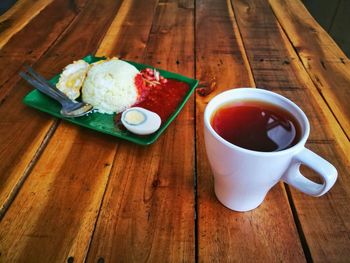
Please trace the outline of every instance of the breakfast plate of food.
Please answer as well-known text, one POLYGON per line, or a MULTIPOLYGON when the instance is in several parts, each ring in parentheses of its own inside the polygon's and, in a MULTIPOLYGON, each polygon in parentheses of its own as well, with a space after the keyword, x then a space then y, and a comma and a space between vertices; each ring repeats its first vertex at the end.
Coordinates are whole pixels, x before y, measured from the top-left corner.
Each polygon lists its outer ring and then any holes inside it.
POLYGON ((156 141, 180 112, 198 84, 197 80, 186 77, 182 75, 159 69, 146 65, 115 58, 96 57, 89 55, 66 66, 61 73, 48 81, 60 93, 74 102, 82 102, 93 107, 93 112, 79 117, 70 117, 62 114, 60 103, 36 89, 27 94, 23 100, 26 105, 81 126, 142 145, 148 145, 156 141))

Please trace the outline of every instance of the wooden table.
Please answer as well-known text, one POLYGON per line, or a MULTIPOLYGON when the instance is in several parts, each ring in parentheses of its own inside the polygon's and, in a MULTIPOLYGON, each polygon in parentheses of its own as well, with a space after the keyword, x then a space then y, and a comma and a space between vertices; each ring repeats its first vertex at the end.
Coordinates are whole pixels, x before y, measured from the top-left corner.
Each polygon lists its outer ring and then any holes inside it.
MULTIPOLYGON (((0 18, 0 262, 239 262, 350 262, 350 61, 309 14, 299 0, 182 0, 176 1, 66 0, 21 0, 0 18), (227 89, 257 86, 280 93, 296 102, 308 115, 311 125, 311 133, 307 146, 333 163, 338 168, 339 178, 332 190, 321 198, 310 197, 280 183, 269 192, 263 204, 251 212, 241 213, 230 211, 217 201, 213 191, 213 178, 205 153, 203 134, 203 110, 213 96, 227 89), (67 123, 25 106, 21 100, 31 89, 18 75, 24 64, 31 65, 48 78, 60 72, 64 66, 88 54, 114 56, 148 64, 199 79, 202 88, 193 95, 180 114, 155 144, 143 147, 67 123)), ((304 173, 313 178, 313 171, 304 169, 304 173)))

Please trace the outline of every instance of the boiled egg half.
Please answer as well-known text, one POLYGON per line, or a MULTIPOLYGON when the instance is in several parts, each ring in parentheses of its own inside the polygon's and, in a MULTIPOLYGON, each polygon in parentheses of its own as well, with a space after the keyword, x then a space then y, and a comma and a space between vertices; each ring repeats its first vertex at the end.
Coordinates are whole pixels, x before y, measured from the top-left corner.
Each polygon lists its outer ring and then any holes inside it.
POLYGON ((161 124, 161 120, 160 116, 156 113, 140 107, 132 107, 122 113, 122 115, 121 120, 126 129, 135 134, 142 135, 146 135, 151 134, 157 131, 159 128, 161 124))

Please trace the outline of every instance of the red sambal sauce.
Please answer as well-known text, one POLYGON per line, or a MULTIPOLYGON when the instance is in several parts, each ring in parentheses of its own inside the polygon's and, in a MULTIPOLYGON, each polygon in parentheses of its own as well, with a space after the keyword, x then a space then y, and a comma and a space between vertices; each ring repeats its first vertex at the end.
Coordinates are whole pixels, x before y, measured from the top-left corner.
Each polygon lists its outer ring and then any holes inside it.
MULTIPOLYGON (((131 107, 141 107, 157 113, 160 117, 163 123, 168 120, 171 115, 177 108, 190 88, 188 84, 184 82, 178 81, 174 79, 166 79, 162 76, 160 76, 159 72, 150 68, 146 68, 139 73, 135 78, 135 86, 137 87, 139 95, 138 101, 131 107), (155 76, 156 73, 159 76, 155 76)), ((121 112, 114 117, 115 123, 120 129, 125 130, 124 126, 120 123, 121 116, 121 112)))
POLYGON ((179 105, 182 100, 189 89, 188 83, 181 82, 173 79, 168 79, 168 83, 157 85, 150 90, 144 100, 134 106, 136 106, 144 108, 157 113, 160 117, 164 123, 176 109, 179 105))
MULTIPOLYGON (((143 73, 148 69, 141 71, 142 75, 140 75, 135 79, 135 83, 140 93, 140 97, 139 102, 134 105, 135 106, 144 108, 157 113, 161 117, 162 123, 166 121, 179 105, 188 91, 190 86, 187 83, 175 80, 176 79, 166 79, 161 76, 159 77, 159 81, 154 82, 154 78, 149 82, 143 80, 148 76, 143 73), (156 84, 154 83, 159 82, 156 84)), ((147 70, 151 73, 153 71, 147 70)))

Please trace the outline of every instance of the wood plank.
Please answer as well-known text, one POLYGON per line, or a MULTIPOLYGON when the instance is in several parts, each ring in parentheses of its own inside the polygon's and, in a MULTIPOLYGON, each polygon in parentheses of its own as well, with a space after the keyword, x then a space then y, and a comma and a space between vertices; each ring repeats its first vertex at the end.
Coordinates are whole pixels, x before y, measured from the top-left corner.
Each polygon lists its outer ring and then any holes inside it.
POLYGON ((22 189, 0 224, 0 261, 33 262, 66 262, 68 257, 73 257, 75 262, 83 262, 88 248, 90 238, 99 209, 101 200, 104 192, 114 155, 114 145, 104 136, 64 123, 60 127, 51 140, 49 145, 24 184, 22 189), (99 145, 98 150, 95 145, 99 145))
POLYGON ((131 1, 124 1, 118 13, 118 15, 114 20, 101 44, 100 45, 96 54, 98 56, 103 56, 105 55, 128 59, 136 62, 138 61, 141 63, 147 47, 146 47, 151 30, 153 19, 156 9, 157 0, 152 0, 149 2, 138 3, 138 1, 133 0, 131 1))
POLYGON ((55 44, 53 49, 45 53, 42 60, 36 66, 45 76, 50 77, 58 73, 68 64, 75 60, 77 60, 89 54, 94 54, 112 22, 114 17, 122 2, 122 0, 114 1, 109 0, 102 3, 95 0, 87 0, 89 1, 84 8, 82 14, 74 20, 74 22, 59 39, 55 44))
MULTIPOLYGON (((267 1, 261 0, 257 1, 232 1, 240 30, 255 80, 257 85, 277 92, 291 99, 303 109, 309 118, 311 129, 311 133, 307 146, 335 165, 339 172, 339 177, 337 182, 330 192, 321 198, 314 198, 300 193, 290 188, 293 206, 295 210, 299 231, 305 239, 305 250, 308 260, 318 262, 338 262, 350 257, 350 241, 348 237, 350 215, 348 208, 350 197, 349 167, 350 143, 325 102, 318 92, 316 87, 305 70, 288 38, 277 22, 267 1)), ((308 176, 313 176, 309 169, 303 172, 308 176)), ((304 46, 309 50, 313 47, 311 42, 311 46, 304 46)))
POLYGON ((196 95, 197 163, 198 185, 198 244, 199 250, 198 258, 200 262, 254 262, 260 260, 267 262, 304 262, 305 258, 301 246, 296 228, 293 221, 293 217, 283 185, 279 184, 270 191, 262 205, 253 211, 242 213, 232 211, 221 205, 215 196, 213 188, 213 176, 205 153, 203 131, 203 115, 205 107, 211 98, 226 89, 237 87, 246 87, 255 86, 232 9, 230 1, 211 1, 198 1, 196 8, 196 26, 197 78, 212 85, 215 89, 206 96, 196 95), (208 34, 212 40, 208 42, 208 34))
POLYGON ((8 42, 10 38, 18 32, 32 19, 43 9, 54 0, 20 0, 10 9, 4 14, 0 18, 0 49, 8 42))
MULTIPOLYGON (((192 98, 179 115, 157 142, 150 146, 142 147, 123 142, 119 143, 108 186, 92 241, 87 262, 95 262, 102 260, 106 262, 115 262, 119 261, 130 262, 146 261, 153 262, 191 262, 195 261, 194 226, 194 196, 193 192, 194 182, 193 178, 194 164, 194 127, 193 118, 194 106, 192 98)), ((193 24, 194 14, 192 1, 161 1, 146 2, 136 0, 122 5, 123 13, 121 22, 117 16, 110 30, 111 35, 104 40, 98 53, 110 51, 129 59, 138 58, 143 62, 190 76, 194 76, 193 47, 193 24)))
MULTIPOLYGON (((59 262, 65 261, 73 255, 77 262, 82 262, 85 258, 101 201, 108 178, 109 171, 114 157, 114 143, 105 136, 84 130, 63 122, 58 128, 48 147, 29 176, 14 203, 0 222, 0 260, 10 260, 32 262, 54 261, 59 262), (95 161, 91 162, 91 152, 95 161), (83 156, 81 152, 88 152, 83 156)), ((27 91, 25 86, 19 84, 15 91, 0 108, 9 121, 2 124, 3 133, 8 135, 5 139, 14 134, 16 130, 22 136, 18 136, 15 146, 5 141, 1 143, 5 159, 5 163, 8 167, 7 171, 12 172, 16 163, 17 171, 8 177, 24 177, 22 168, 27 167, 47 130, 52 126, 53 119, 36 111, 28 109, 19 102, 27 91), (17 109, 21 114, 12 113, 8 108, 14 104, 18 105, 17 109), (23 152, 27 154, 22 157, 23 152), (26 129, 25 133, 21 132, 26 129)), ((70 45, 70 51, 75 53, 76 58, 84 56, 86 51, 95 52, 100 38, 102 38, 121 3, 113 0, 102 3, 98 1, 90 1, 80 15, 78 20, 70 28, 39 62, 36 68, 45 67, 50 67, 49 60, 66 45, 70 45), (105 15, 92 25, 90 20, 96 17, 95 11, 100 11, 105 15), (88 24, 95 34, 83 34, 88 24), (80 35, 80 40, 86 45, 76 45, 76 35, 80 35)), ((65 57, 67 65, 73 58, 69 52, 69 57, 65 57)), ((52 63, 51 68, 58 66, 52 63)))
POLYGON ((22 98, 29 90, 21 83, 21 88, 19 88, 11 95, 11 99, 6 100, 0 107, 0 165, 0 219, 3 215, 7 207, 12 200, 15 192, 17 192, 19 186, 26 177, 31 160, 38 154, 38 150, 43 142, 47 133, 49 133, 53 120, 44 114, 27 108, 21 102, 22 98))
POLYGON ((303 5, 299 1, 277 0, 270 0, 271 6, 275 14, 291 42, 296 49, 303 64, 317 88, 329 106, 346 133, 348 138, 350 138, 350 89, 348 88, 350 81, 350 61, 334 41, 317 23, 309 14, 303 5))
POLYGON ((20 78, 18 74, 24 64, 33 65, 48 49, 72 22, 74 18, 78 15, 83 8, 87 0, 76 1, 76 5, 72 5, 70 2, 66 1, 55 0, 44 9, 34 18, 20 31, 15 35, 4 45, 0 51, 0 68, 2 69, 0 72, 0 103, 8 95, 9 91, 13 88, 20 78))
MULTIPOLYGON (((350 231, 349 190, 350 183, 349 172, 350 165, 348 156, 342 154, 337 144, 331 141, 322 143, 318 142, 311 142, 307 145, 310 149, 325 157, 337 167, 339 177, 335 185, 329 193, 316 199, 303 194, 291 188, 291 193, 300 223, 300 227, 304 233, 314 262, 346 262, 350 257, 350 244, 349 235, 350 231)), ((313 174, 312 171, 308 170, 303 173, 309 172, 310 178, 313 174)))
MULTIPOLYGON (((1 104, 0 113, 1 117, 0 138, 1 149, 0 154, 1 165, 0 170, 0 218, 5 209, 5 205, 11 200, 12 196, 25 177, 23 175, 27 173, 27 168, 32 158, 38 154, 37 150, 41 146, 46 134, 50 131, 47 120, 42 114, 38 114, 32 110, 28 112, 28 108, 23 106, 21 101, 25 93, 29 91, 26 87, 21 93, 16 83, 20 80, 18 72, 23 64, 32 65, 45 52, 72 21, 79 11, 85 5, 85 0, 76 2, 77 6, 73 8, 72 4, 65 1, 54 1, 50 4, 28 23, 23 29, 10 39, 7 43, 0 51, 0 66, 2 70, 0 72, 0 100, 1 104), (38 141, 25 139, 21 140, 23 128, 28 131, 28 138, 38 138, 38 141), (9 101, 5 101, 6 96, 12 88, 16 88, 16 93, 12 93, 12 97, 9 101), (38 130, 35 128, 39 122, 46 129, 38 130), (14 103, 19 104, 20 107, 13 107, 14 103), (23 162, 17 160, 20 158, 23 162)), ((25 6, 22 1, 21 7, 25 6)), ((19 83, 22 87, 24 82, 19 83)))
MULTIPOLYGON (((11 91, 8 97, 0 106, 0 118, 2 123, 0 132, 3 136, 0 137, 1 155, 1 163, 3 164, 0 168, 1 187, 0 204, 0 215, 4 213, 5 205, 12 199, 17 182, 22 182, 26 174, 26 169, 35 155, 42 142, 53 123, 54 119, 35 110, 29 108, 21 102, 22 98, 29 92, 28 86, 21 80, 11 91), (23 130, 27 130, 19 138, 7 139, 13 134, 15 134, 23 130), (13 139, 15 139, 17 143, 13 146, 13 139), (13 109, 13 105, 17 105, 16 109, 13 109), (17 163, 13 161, 18 159, 17 163)), ((115 14, 116 10, 119 6, 120 2, 107 2, 101 6, 97 1, 89 1, 86 6, 75 21, 48 52, 39 60, 35 67, 40 73, 45 73, 47 77, 51 77, 61 71, 64 66, 70 63, 74 60, 82 57, 89 53, 93 53, 96 50, 100 40, 108 29, 108 26, 115 14), (96 18, 95 10, 105 14, 105 15, 99 19, 99 23, 95 23, 91 24, 91 20, 96 18), (85 31, 88 24, 94 34, 85 31), (64 52, 61 50, 68 50, 65 56, 57 55, 64 52), (77 35, 80 35, 79 41, 79 45, 77 43, 77 35)))
MULTIPOLYGON (((5 213, 6 207, 12 200, 18 189, 17 183, 21 183, 29 173, 28 167, 32 167, 33 158, 37 157, 40 146, 43 142, 45 136, 53 126, 55 119, 50 116, 24 106, 21 101, 24 96, 29 90, 22 80, 16 86, 0 107, 1 124, 0 128, 1 166, 1 193, 0 214, 1 216, 5 213), (16 137, 11 136, 18 133, 16 137)), ((39 60, 35 67, 39 72, 43 72, 42 68, 48 68, 47 70, 51 72, 48 76, 52 76, 63 68, 62 63, 66 65, 75 59, 83 57, 89 52, 93 52, 96 50, 100 40, 108 29, 108 27, 120 5, 119 1, 106 1, 102 4, 97 1, 89 1, 86 7, 79 15, 79 17, 52 48, 39 60), (67 44, 71 53, 67 52, 69 56, 60 58, 63 62, 57 58, 56 53, 66 48, 67 44), (95 10, 104 14, 97 22, 91 24, 91 20, 96 18, 95 10), (86 34, 86 26, 89 25, 94 34, 86 34), (79 40, 86 45, 76 45, 77 35, 81 35, 79 40), (56 63, 52 63, 53 58, 56 58, 56 63), (60 64, 62 68, 58 68, 60 64)))
MULTIPOLYGON (((53 153, 53 149, 61 148, 65 148, 55 145, 51 147, 52 144, 50 142, 49 148, 47 149, 40 160, 40 161, 48 157, 45 156, 49 156, 53 153), (44 154, 46 153, 47 151, 47 154, 44 154)), ((32 249, 37 250, 38 247, 42 247, 43 244, 38 243, 38 241, 37 240, 34 244, 34 240, 29 240, 28 243, 29 245, 25 246, 32 249)), ((180 234, 187 237, 185 238, 188 238, 188 233, 186 228, 183 229, 183 231, 182 228, 177 231, 182 231, 180 234)), ((61 125, 56 132, 55 136, 59 137, 57 134, 65 135, 61 129, 63 129, 61 125)), ((49 222, 44 224, 48 224, 53 224, 50 219, 45 218, 41 218, 43 219, 39 221, 42 222, 49 222)), ((29 186, 27 189, 26 184, 23 189, 22 188, 21 193, 24 192, 28 192, 31 190, 29 186)), ((27 251, 26 247, 25 250, 20 251, 17 253, 22 253, 23 255, 30 254, 30 251, 27 251)), ((187 222, 190 219, 193 224, 192 219, 193 221, 193 210, 189 210, 192 214, 191 218, 187 216, 186 218, 187 222)), ((193 242, 184 242, 184 247, 191 246, 193 245, 193 242)), ((77 255, 73 253, 69 253, 69 255, 74 255, 74 259, 79 258, 80 260, 79 253, 77 255)), ((67 136, 62 137, 62 136, 59 138, 64 138, 69 141, 70 140, 74 140, 69 135, 67 139, 67 136)), ((192 136, 193 132, 189 133, 188 131, 187 134, 186 138, 192 138, 192 136), (189 134, 191 135, 188 135, 189 134)), ((7 215, 9 214, 13 216, 13 215, 11 212, 11 208, 6 214, 5 218, 9 217, 11 217, 7 215)), ((31 182, 31 180, 35 180, 36 179, 31 179, 33 175, 31 173, 31 175, 28 179, 29 182, 31 182)), ((189 156, 185 155, 184 157, 187 161, 185 164, 189 161, 187 160, 191 160, 191 158, 186 158, 187 157, 189 156)), ((62 187, 66 188, 68 187, 67 184, 63 184, 63 186, 56 186, 58 187, 62 187)), ((58 205, 57 203, 53 202, 52 206, 55 207, 59 206, 58 205)), ((191 186, 190 189, 190 193, 192 193, 192 184, 186 184, 191 186)), ((73 165, 69 166, 66 162, 64 163, 65 167, 70 167, 73 165)), ((41 170, 38 168, 36 169, 39 169, 34 171, 38 174, 41 170)), ((16 199, 16 201, 21 198, 22 195, 20 194, 16 199)), ((43 189, 46 190, 48 186, 44 185, 43 185, 43 189)), ((183 224, 178 224, 177 220, 176 222, 176 225, 183 226, 183 224)), ((104 150, 109 152, 112 150, 108 149, 104 149, 104 150)), ((74 159, 74 154, 72 157, 70 154, 70 159, 71 157, 73 161, 74 159)), ((87 229, 85 233, 84 231, 83 234, 89 232, 89 229, 87 229)), ((64 236, 64 234, 62 233, 60 233, 60 237, 64 236)), ((90 150, 88 154, 90 158, 91 157, 90 150)), ((54 179, 57 181, 59 177, 60 178, 57 174, 57 178, 54 179)), ((183 170, 181 173, 177 172, 176 173, 182 175, 183 170)), ((42 167, 43 166, 39 165, 35 167, 42 167)), ((78 244, 81 243, 81 240, 78 240, 79 243, 76 244, 78 244)), ((164 167, 168 167, 168 163, 167 165, 164 165, 164 167)), ((53 227, 49 226, 47 227, 50 229, 53 227)), ((64 241, 65 243, 66 245, 68 241, 64 241)), ((178 167, 180 168, 177 168, 181 170, 181 166, 178 167)), ((185 256, 188 250, 184 249, 186 251, 185 256)), ((170 205, 166 207, 169 209, 170 205)), ((182 188, 179 189, 183 192, 182 188)), ((172 242, 173 245, 176 245, 174 244, 176 243, 172 242)), ((174 59, 174 65, 176 61, 174 59)), ((68 135, 71 132, 67 132, 68 135)), ((178 178, 175 175, 174 178, 178 178)), ((192 176, 188 178, 192 179, 192 176)), ((172 173, 171 173, 170 176, 174 174, 172 173)), ((188 204, 187 200, 185 203, 188 204)), ((84 169, 82 168, 80 166, 80 169, 84 169)), ((69 237, 65 237, 68 239, 69 239, 69 237)), ((44 247, 49 247, 44 245, 44 247)), ((172 168, 172 165, 169 167, 172 168)), ((110 139, 109 137, 106 139, 110 139)), ((185 215, 189 212, 183 214, 185 214, 185 215)), ((166 183, 165 179, 164 182, 166 183)), ((82 243, 84 244, 86 244, 87 243, 82 243)), ((53 253, 52 251, 49 252, 53 253)), ((82 158, 81 155, 80 158, 82 158)), ((97 160, 98 162, 100 161, 98 160, 97 160)), ((59 175, 62 176, 62 175, 63 174, 59 175)), ((161 192, 163 191, 161 190, 160 190, 161 192)), ((62 204, 59 205, 62 206, 62 204)), ((73 210, 72 207, 71 210, 73 210)), ((69 231, 69 230, 70 229, 66 230, 69 231)), ((172 231, 171 228, 170 231, 172 231)), ((61 242, 60 240, 61 244, 63 241, 61 242)), ((62 252, 62 250, 59 251, 62 252)), ((64 258, 63 255, 62 258, 64 258)), ((61 259, 60 256, 59 259, 61 259)), ((84 139, 87 140, 89 139, 84 139)), ((54 167, 56 166, 55 164, 54 167)), ((34 172, 32 173, 35 174, 34 172)), ((187 174, 189 173, 184 173, 187 174)), ((171 135, 170 137, 172 137, 171 135)), ((98 144, 97 142, 96 144, 98 144)), ((100 146, 99 144, 98 146, 100 146)), ((178 147, 180 147, 179 145, 178 147)), ((159 153, 158 155, 160 155, 159 153)), ((101 159, 103 159, 102 157, 101 159)), ((188 167, 187 169, 189 169, 188 167)), ((63 178, 62 180, 64 180, 63 178)), ((179 179, 175 179, 177 180, 179 179)), ((180 214, 179 212, 178 214, 180 214)), ((53 235, 55 235, 54 233, 53 235)), ((63 251, 65 252, 67 251, 63 251)), ((49 253, 48 251, 47 253, 49 253)), ((62 253, 64 254, 66 253, 62 253)), ((186 122, 187 124, 187 121, 186 122)), ((102 149, 101 150, 102 152, 102 149)), ((45 165, 44 166, 45 168, 45 165)), ((27 182, 26 183, 27 185, 27 182)), ((184 199, 185 201, 185 198, 184 199)), ((89 221, 90 223, 90 220, 89 221)))

